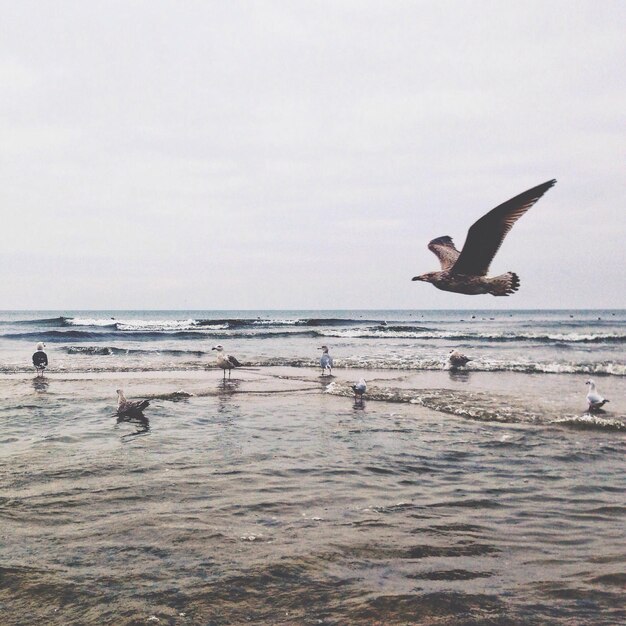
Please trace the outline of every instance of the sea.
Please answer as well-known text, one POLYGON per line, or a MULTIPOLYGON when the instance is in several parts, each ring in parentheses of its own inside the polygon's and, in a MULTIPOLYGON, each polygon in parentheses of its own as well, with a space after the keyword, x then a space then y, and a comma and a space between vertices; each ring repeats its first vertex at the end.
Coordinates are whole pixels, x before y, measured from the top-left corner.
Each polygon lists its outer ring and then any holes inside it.
POLYGON ((62 311, 0 311, 0 623, 6 626, 38 624, 118 625, 345 624, 392 625, 613 625, 626 624, 626 309, 614 310, 62 311), (150 400, 143 415, 117 416, 117 388, 133 400, 150 400), (50 362, 43 376, 37 376, 30 358, 41 340, 50 362), (589 413, 586 399, 590 379, 607 402, 600 412, 589 413), (216 367, 216 344, 242 364, 227 374, 216 367), (464 368, 451 368, 446 357, 455 348, 472 359, 464 368), (325 345, 334 361, 332 372, 322 372, 319 360, 325 345), (363 400, 355 397, 351 386, 362 377, 368 385, 363 400))

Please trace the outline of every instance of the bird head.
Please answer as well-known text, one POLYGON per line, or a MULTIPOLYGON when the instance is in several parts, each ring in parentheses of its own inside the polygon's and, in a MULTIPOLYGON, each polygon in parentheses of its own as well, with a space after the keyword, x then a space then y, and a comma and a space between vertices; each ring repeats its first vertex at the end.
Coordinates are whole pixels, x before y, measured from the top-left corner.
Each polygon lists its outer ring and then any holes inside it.
POLYGON ((211 349, 219 352, 223 352, 224 349, 222 345, 220 344, 219 344, 215 346, 211 349))
POLYGON ((417 281, 430 282, 434 279, 437 272, 429 272, 424 274, 416 276, 412 278, 412 281, 417 281))
POLYGON ((36 348, 39 352, 39 350, 43 350, 45 347, 45 343, 41 342, 39 342, 38 344, 37 342, 36 348))
POLYGON ((327 353, 329 351, 328 347, 324 345, 319 348, 317 348, 321 350, 325 353, 327 353))
POLYGON ((588 379, 585 384, 590 386, 591 388, 595 387, 595 384, 593 380, 592 379, 588 379))

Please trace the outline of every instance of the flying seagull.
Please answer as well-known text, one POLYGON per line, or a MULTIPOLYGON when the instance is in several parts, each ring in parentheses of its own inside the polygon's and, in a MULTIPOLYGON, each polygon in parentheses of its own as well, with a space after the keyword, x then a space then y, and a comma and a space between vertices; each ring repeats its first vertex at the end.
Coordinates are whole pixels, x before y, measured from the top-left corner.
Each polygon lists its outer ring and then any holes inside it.
POLYGON ((223 369, 224 373, 224 381, 226 378, 226 370, 228 370, 229 376, 229 380, 231 376, 231 371, 233 368, 240 367, 241 363, 233 356, 228 355, 224 354, 224 349, 222 345, 218 344, 211 349, 217 351, 217 366, 223 369))
POLYGON ((595 382, 590 379, 585 382, 589 387, 589 391, 586 397, 588 404, 588 408, 589 412, 594 412, 600 410, 603 405, 610 401, 605 399, 597 392, 595 382))
POLYGON ((118 406, 117 411, 118 415, 128 415, 139 414, 143 412, 143 410, 149 406, 149 400, 135 401, 131 401, 127 400, 122 389, 117 390, 118 400, 118 406))
POLYGON ((472 359, 466 356, 457 350, 452 350, 448 356, 448 360, 452 368, 456 368, 465 366, 468 362, 472 360, 472 359))
POLYGON ((359 401, 357 400, 363 401, 363 396, 367 388, 365 380, 362 377, 358 382, 351 387, 354 392, 355 396, 355 402, 359 401))
POLYGON ((459 253, 450 236, 441 236, 429 242, 428 247, 438 258, 441 264, 441 271, 430 272, 413 277, 413 281, 429 282, 439 289, 468 295, 489 294, 496 296, 507 296, 518 290, 520 284, 519 277, 513 271, 491 278, 487 277, 488 268, 507 234, 518 219, 530 208, 555 184, 557 180, 551 180, 522 193, 493 209, 478 220, 470 227, 463 249, 459 253))
POLYGON ((322 376, 326 375, 326 369, 330 370, 329 371, 329 375, 332 375, 333 359, 329 354, 329 349, 325 345, 320 348, 323 353, 320 359, 320 365, 322 369, 322 376))

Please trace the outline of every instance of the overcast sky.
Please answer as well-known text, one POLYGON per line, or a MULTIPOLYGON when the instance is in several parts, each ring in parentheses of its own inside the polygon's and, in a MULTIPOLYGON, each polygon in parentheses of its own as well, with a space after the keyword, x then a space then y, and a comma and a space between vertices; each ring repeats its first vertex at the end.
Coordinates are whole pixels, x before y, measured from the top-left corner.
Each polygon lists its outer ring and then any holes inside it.
POLYGON ((0 49, 0 309, 468 308, 625 307, 626 221, 624 216, 626 3, 622 1, 324 1, 30 1, 1 0, 0 49), (492 264, 491 274, 514 270, 521 278, 520 292, 508 298, 451 294, 410 280, 413 275, 440 268, 426 244, 436 236, 451 235, 460 249, 469 226, 490 208, 552 177, 559 181, 513 228, 492 264))

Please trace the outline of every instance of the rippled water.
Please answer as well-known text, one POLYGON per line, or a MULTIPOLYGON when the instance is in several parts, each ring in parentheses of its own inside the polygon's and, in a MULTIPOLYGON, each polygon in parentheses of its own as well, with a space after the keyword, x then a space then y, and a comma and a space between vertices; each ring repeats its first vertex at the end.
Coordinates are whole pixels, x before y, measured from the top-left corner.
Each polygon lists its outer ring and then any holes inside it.
MULTIPOLYGON (((337 367, 334 377, 322 377, 297 350, 284 356, 302 363, 272 366, 267 363, 234 372, 232 382, 223 384, 221 372, 205 368, 208 357, 198 357, 198 366, 173 370, 161 365, 161 356, 147 359, 148 371, 119 367, 125 356, 113 355, 114 365, 77 366, 70 360, 92 358, 63 351, 65 369, 52 369, 39 381, 16 362, 21 340, 4 339, 3 363, 13 361, 0 376, 0 607, 3 624, 407 624, 624 624, 626 481, 624 429, 626 377, 614 374, 596 379, 611 408, 599 416, 585 415, 584 374, 475 370, 454 373, 441 368, 337 367), (115 389, 122 385, 131 398, 151 398, 144 418, 121 422, 115 415, 115 389), (364 405, 353 402, 350 384, 363 375, 369 383, 364 405)), ((270 344, 258 360, 278 358, 279 347, 270 344)), ((242 345, 249 361, 261 339, 242 345)), ((397 349, 385 339, 370 353, 397 349)), ((64 344, 47 347, 56 364, 64 344)), ((533 361, 554 358, 544 352, 533 361)))

